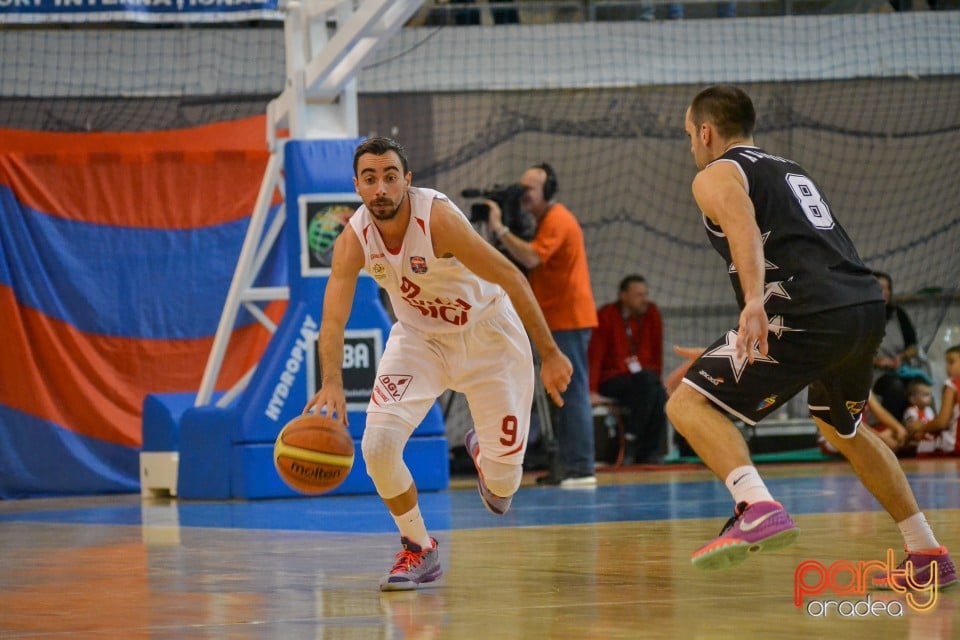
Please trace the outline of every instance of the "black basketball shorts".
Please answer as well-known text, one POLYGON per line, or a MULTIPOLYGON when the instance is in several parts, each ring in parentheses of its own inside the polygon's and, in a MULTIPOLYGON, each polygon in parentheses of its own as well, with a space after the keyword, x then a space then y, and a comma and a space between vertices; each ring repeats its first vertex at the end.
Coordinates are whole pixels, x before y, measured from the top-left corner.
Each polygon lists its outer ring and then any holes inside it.
POLYGON ((754 425, 808 386, 808 398, 811 414, 833 426, 842 437, 853 437, 872 384, 873 369, 872 362, 884 334, 885 306, 882 301, 800 316, 771 316, 767 356, 757 356, 753 364, 736 359, 736 329, 732 329, 716 341, 691 365, 683 381, 696 389, 724 411, 750 425, 754 425))

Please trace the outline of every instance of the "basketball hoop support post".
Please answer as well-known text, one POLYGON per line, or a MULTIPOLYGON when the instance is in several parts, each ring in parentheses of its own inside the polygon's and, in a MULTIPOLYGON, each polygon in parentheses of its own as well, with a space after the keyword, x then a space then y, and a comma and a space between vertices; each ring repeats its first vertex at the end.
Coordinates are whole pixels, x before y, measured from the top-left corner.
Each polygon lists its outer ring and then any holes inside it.
MULTIPOLYGON (((195 408, 210 405, 241 305, 274 335, 277 328, 256 303, 290 299, 290 286, 257 287, 253 285, 269 253, 288 221, 290 203, 283 203, 268 228, 271 207, 277 188, 284 197, 284 145, 287 140, 334 140, 358 137, 357 72, 380 44, 389 40, 420 7, 422 0, 294 0, 283 5, 286 77, 285 90, 267 105, 265 141, 270 155, 198 391, 192 403, 195 408)), ((160 493, 176 496, 180 451, 150 450, 145 446, 140 455, 141 494, 148 497, 160 493)), ((253 377, 256 365, 215 402, 217 407, 226 407, 242 393, 253 377)))
MULTIPOLYGON (((306 0, 286 3, 284 28, 287 82, 285 91, 267 107, 266 138, 271 154, 220 319, 195 403, 199 407, 210 403, 241 303, 272 333, 276 328, 253 302, 289 299, 289 287, 256 288, 252 286, 266 257, 280 233, 286 217, 286 207, 281 208, 267 234, 263 233, 275 189, 283 189, 283 138, 278 134, 286 129, 291 139, 333 139, 358 137, 356 73, 378 44, 388 40, 422 4, 422 0, 364 0, 354 9, 350 0, 306 0)), ((252 372, 244 375, 234 388, 218 400, 218 406, 225 406, 242 391, 252 372)))

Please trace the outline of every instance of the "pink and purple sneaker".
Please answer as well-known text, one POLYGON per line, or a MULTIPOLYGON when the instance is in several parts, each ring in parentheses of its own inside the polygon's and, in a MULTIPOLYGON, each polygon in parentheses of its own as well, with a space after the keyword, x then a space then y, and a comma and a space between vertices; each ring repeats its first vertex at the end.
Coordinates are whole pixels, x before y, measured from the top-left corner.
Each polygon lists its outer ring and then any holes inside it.
POLYGON ((734 516, 725 524, 718 537, 695 551, 691 559, 693 566, 703 570, 718 570, 730 568, 746 560, 750 554, 781 549, 795 542, 801 532, 780 503, 773 501, 763 501, 750 504, 742 502, 736 506, 734 516))
POLYGON ((921 586, 929 586, 933 577, 932 572, 936 566, 936 585, 940 589, 954 585, 958 582, 955 566, 946 547, 942 545, 938 548, 915 551, 907 551, 907 556, 897 567, 895 572, 879 574, 872 577, 872 586, 877 589, 886 590, 895 590, 901 592, 914 589, 921 586), (911 565, 908 570, 907 563, 911 565))

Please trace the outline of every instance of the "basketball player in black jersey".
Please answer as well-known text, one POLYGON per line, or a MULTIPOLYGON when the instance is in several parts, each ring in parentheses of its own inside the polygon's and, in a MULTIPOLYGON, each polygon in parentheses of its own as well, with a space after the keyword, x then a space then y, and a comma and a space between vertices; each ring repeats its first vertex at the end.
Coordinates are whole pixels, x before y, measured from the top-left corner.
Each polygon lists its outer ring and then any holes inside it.
MULTIPOLYGON (((914 571, 908 577, 925 584, 936 565, 940 588, 958 580, 947 550, 936 540, 892 451, 868 428, 858 429, 872 380, 872 359, 884 334, 885 302, 875 278, 863 262, 816 182, 797 164, 753 146, 755 111, 750 97, 737 87, 715 86, 698 93, 687 110, 685 126, 698 172, 691 185, 710 242, 723 258, 741 310, 738 327, 727 332, 695 359, 667 404, 668 417, 709 468, 725 483, 735 499, 735 514, 716 538, 693 553, 692 564, 703 569, 723 569, 745 560, 751 552, 775 550, 793 543, 800 532, 781 504, 775 501, 751 462, 748 447, 728 415, 753 425, 807 387, 811 414, 823 435, 850 461, 858 477, 899 525, 914 571)), ((874 586, 881 588, 908 581, 903 572, 874 574, 874 586)))

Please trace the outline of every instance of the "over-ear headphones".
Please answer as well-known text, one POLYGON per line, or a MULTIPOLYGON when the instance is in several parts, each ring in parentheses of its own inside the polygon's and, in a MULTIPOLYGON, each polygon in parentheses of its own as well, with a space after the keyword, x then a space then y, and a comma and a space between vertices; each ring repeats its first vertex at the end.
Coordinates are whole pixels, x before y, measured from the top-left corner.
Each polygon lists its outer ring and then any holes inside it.
POLYGON ((546 178, 543 187, 543 195, 545 201, 550 201, 557 192, 559 187, 556 174, 551 165, 543 161, 542 163, 536 166, 544 171, 546 175, 546 178))

